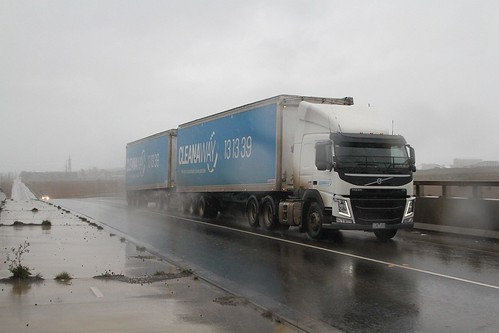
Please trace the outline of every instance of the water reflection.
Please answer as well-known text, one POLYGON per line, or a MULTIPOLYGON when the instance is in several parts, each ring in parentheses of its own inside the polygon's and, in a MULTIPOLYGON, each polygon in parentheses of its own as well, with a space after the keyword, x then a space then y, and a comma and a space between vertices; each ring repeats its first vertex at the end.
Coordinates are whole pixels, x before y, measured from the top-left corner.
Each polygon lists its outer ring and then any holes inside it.
MULTIPOLYGON (((386 332, 415 331, 419 315, 419 302, 416 284, 411 274, 397 267, 389 268, 382 264, 369 262, 364 260, 294 245, 242 235, 227 231, 196 225, 192 225, 188 228, 195 228, 197 237, 190 240, 191 233, 185 233, 183 238, 165 236, 173 251, 183 254, 189 261, 211 270, 218 276, 225 277, 244 287, 245 292, 253 292, 251 297, 256 297, 259 304, 265 303, 266 296, 275 300, 293 310, 286 315, 299 317, 301 313, 346 331, 352 332, 381 331, 386 332)), ((397 251, 397 243, 380 245, 374 239, 371 246, 375 246, 388 255, 397 251)), ((290 309, 271 309, 279 313, 290 309)))
POLYGON ((31 288, 31 283, 27 282, 14 282, 12 285, 12 291, 11 289, 12 294, 20 296, 28 293, 31 288))
POLYGON ((413 331, 419 317, 417 289, 414 279, 408 274, 395 267, 390 269, 381 264, 373 263, 354 258, 335 255, 325 255, 315 250, 294 247, 282 246, 277 273, 283 276, 292 276, 280 291, 285 295, 285 300, 299 308, 309 310, 311 315, 319 312, 321 319, 329 323, 333 326, 348 331, 381 331, 385 332, 396 331, 413 331))
POLYGON ((30 290, 31 290, 33 285, 37 286, 43 283, 43 281, 41 280, 14 280, 7 282, 12 286, 11 290, 11 294, 17 296, 22 296, 28 294, 30 290))

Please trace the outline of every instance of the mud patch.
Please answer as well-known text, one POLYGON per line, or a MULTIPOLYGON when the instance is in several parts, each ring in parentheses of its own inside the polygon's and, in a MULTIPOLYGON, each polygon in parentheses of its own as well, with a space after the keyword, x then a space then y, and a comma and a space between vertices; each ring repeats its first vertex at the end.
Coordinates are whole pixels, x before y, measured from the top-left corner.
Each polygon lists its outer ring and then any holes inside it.
POLYGON ((122 274, 104 274, 92 277, 96 279, 125 282, 132 284, 147 284, 155 282, 163 281, 181 278, 186 277, 192 275, 192 272, 186 270, 176 273, 167 273, 161 274, 147 275, 136 277, 128 277, 122 274))
POLYGON ((132 256, 129 258, 144 260, 150 260, 155 259, 157 258, 151 255, 135 255, 137 256, 132 256))
POLYGON ((42 228, 47 226, 47 224, 42 222, 40 223, 27 223, 20 221, 15 221, 11 224, 6 224, 0 223, 0 227, 15 227, 34 226, 41 226, 42 228))
POLYGON ((248 305, 248 301, 246 298, 234 296, 223 296, 217 298, 213 300, 213 302, 226 306, 248 305))

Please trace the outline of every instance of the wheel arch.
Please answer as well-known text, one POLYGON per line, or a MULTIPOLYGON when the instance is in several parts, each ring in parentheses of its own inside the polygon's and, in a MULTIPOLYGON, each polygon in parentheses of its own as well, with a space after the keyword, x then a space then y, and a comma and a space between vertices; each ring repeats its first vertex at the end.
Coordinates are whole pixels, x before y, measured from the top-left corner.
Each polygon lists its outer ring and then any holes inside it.
POLYGON ((301 219, 302 223, 300 226, 300 232, 304 232, 306 230, 307 216, 310 206, 313 202, 317 202, 320 206, 323 211, 324 209, 324 203, 321 196, 320 195, 319 191, 315 190, 306 190, 302 193, 301 197, 303 201, 303 206, 301 219))
POLYGON ((315 190, 305 190, 302 196, 302 199, 304 203, 303 209, 303 213, 305 216, 308 209, 309 209, 310 205, 312 202, 316 202, 320 205, 323 210, 324 208, 324 203, 320 194, 319 191, 315 190))

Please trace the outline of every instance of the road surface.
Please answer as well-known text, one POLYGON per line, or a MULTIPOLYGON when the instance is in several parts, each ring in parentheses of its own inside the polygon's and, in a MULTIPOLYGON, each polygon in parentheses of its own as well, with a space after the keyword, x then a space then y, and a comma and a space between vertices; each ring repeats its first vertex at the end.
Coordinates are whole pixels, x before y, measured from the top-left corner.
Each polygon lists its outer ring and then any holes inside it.
POLYGON ((416 232, 403 232, 387 243, 379 243, 372 234, 360 232, 344 232, 324 242, 311 241, 292 228, 288 231, 271 233, 247 227, 245 222, 236 217, 219 218, 210 222, 148 209, 131 209, 121 199, 66 199, 53 202, 95 219, 166 259, 191 268, 205 278, 285 317, 308 331, 326 331, 329 327, 351 332, 499 332, 499 244, 495 242, 416 232))

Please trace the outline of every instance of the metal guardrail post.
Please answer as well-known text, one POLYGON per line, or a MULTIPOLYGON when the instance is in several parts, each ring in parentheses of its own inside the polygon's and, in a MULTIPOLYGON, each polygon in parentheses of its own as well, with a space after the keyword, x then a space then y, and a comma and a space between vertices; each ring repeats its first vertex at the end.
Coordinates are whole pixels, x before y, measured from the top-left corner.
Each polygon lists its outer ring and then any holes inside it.
POLYGON ((442 184, 442 197, 447 197, 448 192, 447 189, 448 189, 446 185, 444 184, 442 184))

